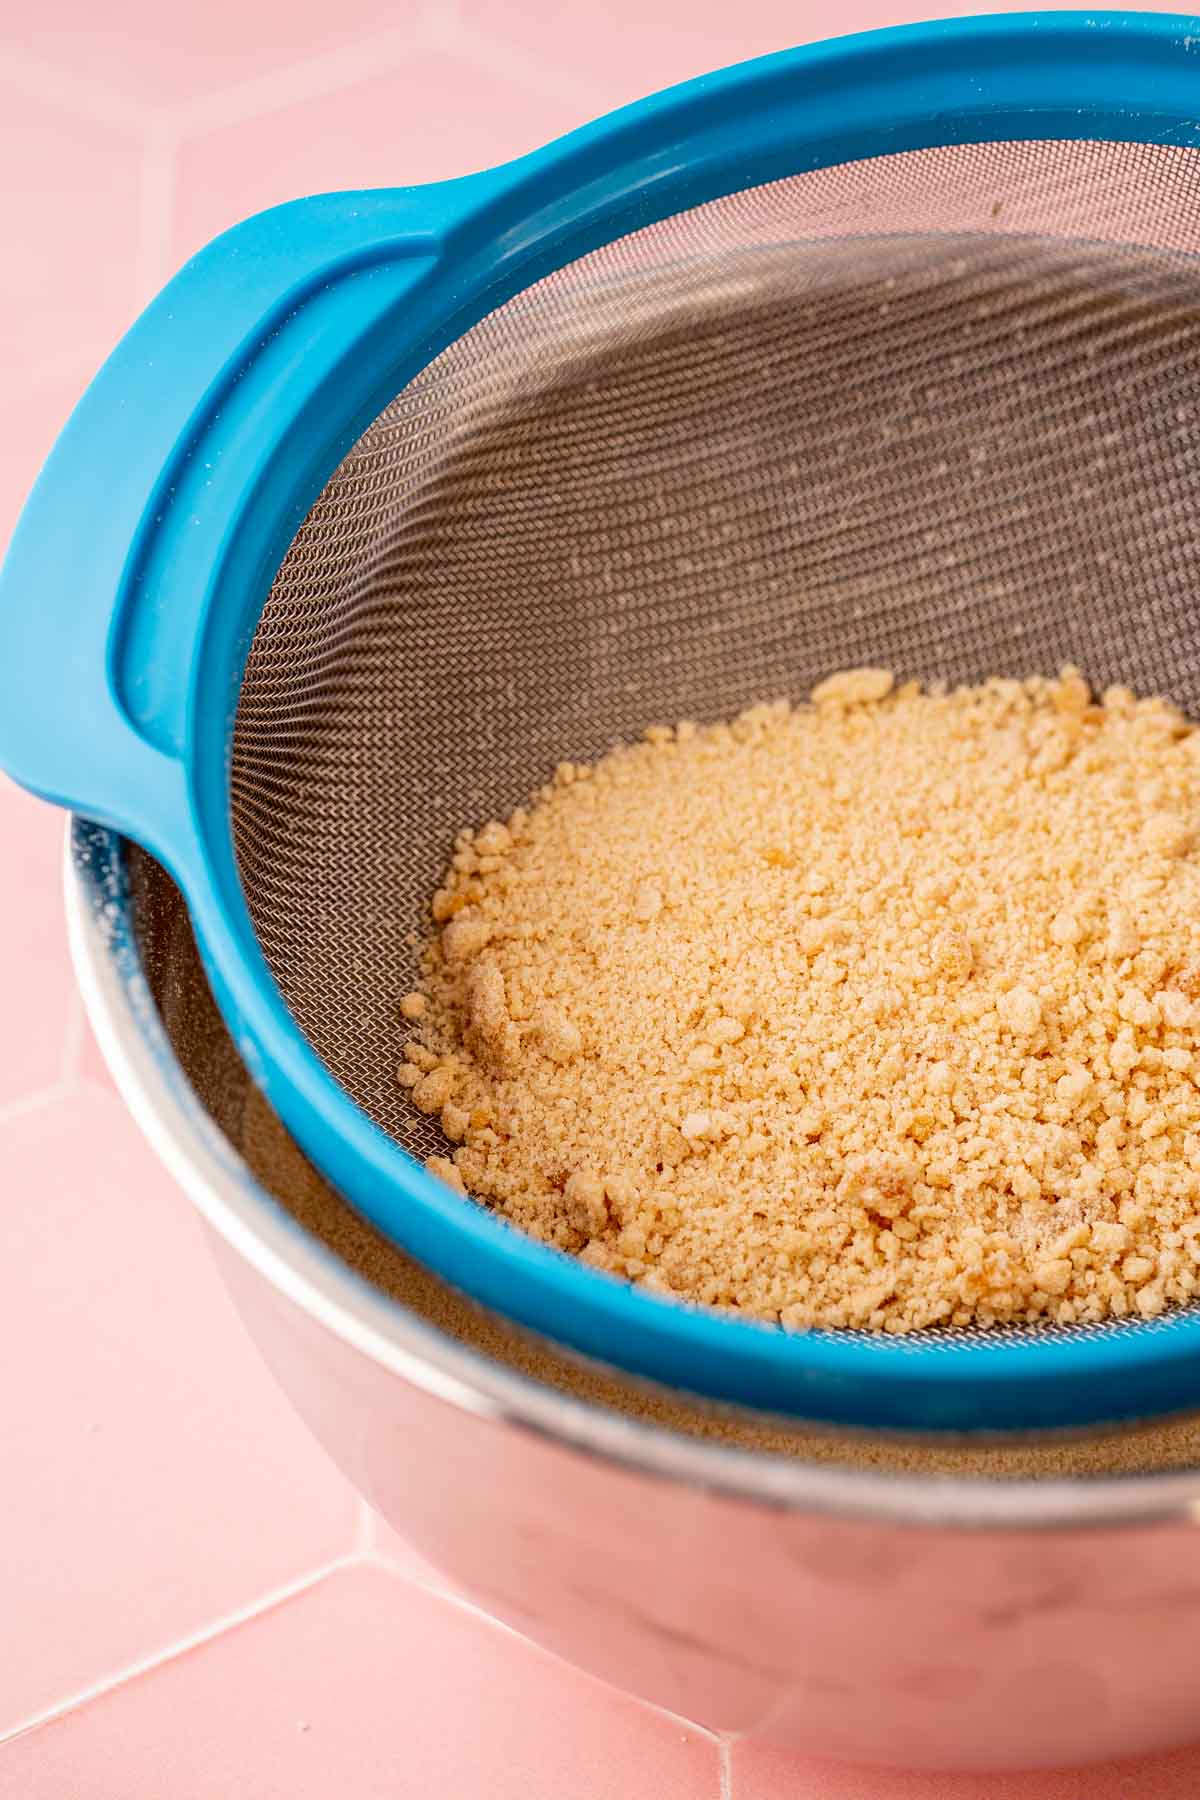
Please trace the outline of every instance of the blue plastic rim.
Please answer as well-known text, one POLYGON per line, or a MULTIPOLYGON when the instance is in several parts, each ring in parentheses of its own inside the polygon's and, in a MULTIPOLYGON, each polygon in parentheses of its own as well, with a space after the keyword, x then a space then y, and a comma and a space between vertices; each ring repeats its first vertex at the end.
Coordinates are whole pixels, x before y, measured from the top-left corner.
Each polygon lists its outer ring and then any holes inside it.
POLYGON ((1200 1310, 1053 1339, 876 1339, 845 1333, 791 1333, 666 1301, 617 1282, 531 1240, 435 1181, 357 1108, 297 1031, 257 944, 238 878, 227 781, 233 720, 245 654, 272 580, 301 521, 345 452, 407 381, 473 323, 534 280, 634 228, 764 181, 881 154, 963 143, 1088 139, 1200 147, 1200 20, 1176 15, 1047 13, 976 19, 877 33, 783 53, 689 83, 607 118, 513 164, 448 184, 316 197, 270 211, 225 234, 183 269, 123 340, 77 407, 27 504, 0 578, 0 764, 29 789, 135 838, 166 864, 184 892, 217 1002, 254 1076, 304 1151, 374 1224, 469 1295, 579 1352, 668 1385, 817 1421, 928 1432, 1051 1428, 1182 1410, 1200 1403, 1200 1310))

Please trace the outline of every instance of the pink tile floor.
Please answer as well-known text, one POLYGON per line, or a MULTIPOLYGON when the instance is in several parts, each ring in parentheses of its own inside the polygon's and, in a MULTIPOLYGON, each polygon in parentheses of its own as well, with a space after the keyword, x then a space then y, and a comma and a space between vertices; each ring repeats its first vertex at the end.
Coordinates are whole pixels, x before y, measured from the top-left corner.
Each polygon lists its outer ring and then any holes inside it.
MULTIPOLYGON (((392 1534, 378 1528, 279 1398, 233 1315, 188 1208, 126 1118, 84 1024, 68 968, 58 892, 62 820, 0 782, 5 871, 0 934, 0 1691, 0 1795, 10 1800, 390 1799, 394 1796, 746 1800, 1171 1800, 1200 1792, 1200 1752, 1088 1772, 1002 1779, 916 1777, 798 1762, 719 1742, 564 1667, 460 1604, 392 1534)), ((351 0, 338 6, 307 1, 11 0, 0 9, 0 328, 6 404, 0 462, 0 542, 83 380, 177 260, 245 212, 311 189, 448 177, 512 154, 654 86, 785 43, 902 19, 906 0, 852 0, 837 8, 769 0, 617 0, 586 10, 554 0, 351 0)), ((917 12, 969 10, 926 0, 917 12)))

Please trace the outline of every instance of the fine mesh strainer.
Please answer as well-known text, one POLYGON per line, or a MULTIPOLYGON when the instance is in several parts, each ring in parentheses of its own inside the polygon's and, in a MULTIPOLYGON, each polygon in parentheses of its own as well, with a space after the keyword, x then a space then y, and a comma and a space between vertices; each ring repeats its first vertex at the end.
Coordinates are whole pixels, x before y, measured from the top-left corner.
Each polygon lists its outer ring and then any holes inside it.
POLYGON ((413 945, 455 831, 519 804, 561 757, 590 758, 660 717, 719 716, 862 661, 951 682, 1081 665, 1094 684, 1121 680, 1200 712, 1200 633, 1193 604, 1200 518, 1200 21, 1060 13, 887 33, 772 58, 680 88, 502 170, 448 185, 305 200, 242 225, 186 267, 120 346, 76 412, 28 505, 4 572, 0 627, 0 754, 20 781, 136 836, 167 863, 185 891, 219 1002, 251 1070, 310 1157, 373 1222, 469 1294, 578 1351, 696 1392, 846 1424, 1023 1429, 1169 1410, 1200 1402, 1200 1310, 1106 1327, 925 1334, 898 1340, 768 1328, 639 1293, 533 1242, 436 1182, 412 1159, 446 1147, 397 1086, 398 998, 413 983, 413 945))

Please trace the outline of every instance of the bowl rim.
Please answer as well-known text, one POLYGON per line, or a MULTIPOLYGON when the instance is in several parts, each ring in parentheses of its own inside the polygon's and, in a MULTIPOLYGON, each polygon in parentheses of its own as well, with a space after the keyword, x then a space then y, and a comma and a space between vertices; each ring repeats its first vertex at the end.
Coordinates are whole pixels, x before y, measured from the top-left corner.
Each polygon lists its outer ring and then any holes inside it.
POLYGON ((64 871, 70 949, 88 1016, 117 1086, 143 1133, 210 1227, 276 1291, 359 1353, 443 1402, 629 1471, 774 1510, 825 1514, 898 1525, 984 1530, 1038 1530, 1173 1522, 1200 1523, 1200 1470, 1099 1477, 1018 1478, 898 1475, 821 1464, 690 1436, 559 1390, 483 1355, 373 1287, 302 1227, 253 1175, 204 1109, 175 1055, 145 977, 133 924, 123 837, 72 814, 67 823, 64 871))

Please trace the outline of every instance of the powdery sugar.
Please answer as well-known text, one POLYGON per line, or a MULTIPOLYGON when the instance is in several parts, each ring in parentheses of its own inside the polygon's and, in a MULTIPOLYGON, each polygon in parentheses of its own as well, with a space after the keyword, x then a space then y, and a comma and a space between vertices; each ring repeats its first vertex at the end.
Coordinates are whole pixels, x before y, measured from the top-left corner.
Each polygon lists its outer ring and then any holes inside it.
POLYGON ((434 1169, 534 1234, 617 1276, 793 1327, 820 1324, 883 1330, 1150 1315, 1191 1297, 1200 1274, 1200 1097, 1195 1050, 1200 991, 1200 739, 1172 705, 1111 688, 1097 705, 1077 673, 940 693, 894 687, 886 670, 834 675, 805 706, 759 705, 728 725, 659 727, 588 767, 564 763, 528 809, 461 836, 437 896, 421 994, 402 1008, 414 1031, 399 1076, 456 1147, 434 1169))

